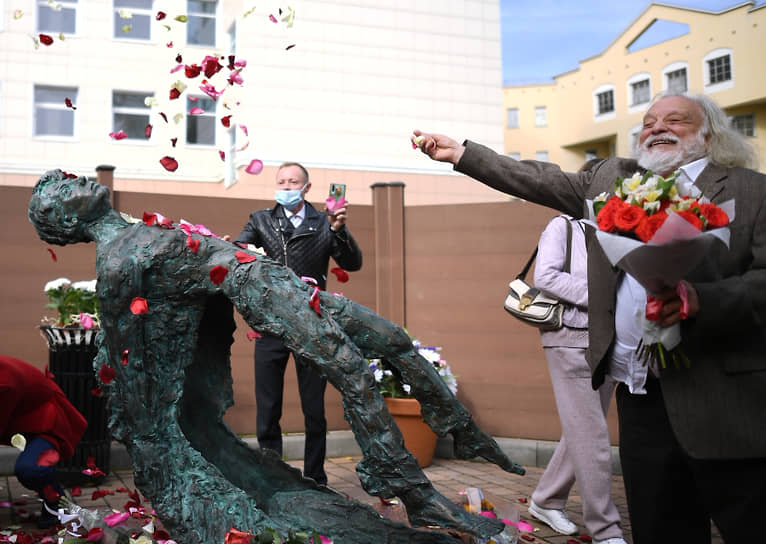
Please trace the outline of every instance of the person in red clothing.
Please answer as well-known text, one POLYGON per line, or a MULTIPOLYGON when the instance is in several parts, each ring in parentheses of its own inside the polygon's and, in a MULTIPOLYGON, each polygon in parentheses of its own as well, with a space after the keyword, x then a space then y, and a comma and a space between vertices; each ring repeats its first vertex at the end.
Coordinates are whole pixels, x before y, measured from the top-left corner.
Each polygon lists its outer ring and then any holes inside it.
MULTIPOLYGON (((23 435, 27 442, 15 465, 14 473, 22 485, 38 493, 40 497, 50 508, 55 510, 59 498, 64 492, 56 477, 55 466, 59 460, 67 459, 73 455, 75 447, 87 427, 87 421, 69 401, 56 383, 45 373, 27 362, 8 356, 0 355, 0 444, 10 445, 12 437, 17 434, 23 435)), ((58 520, 43 507, 38 523, 39 528, 48 528, 58 520)))

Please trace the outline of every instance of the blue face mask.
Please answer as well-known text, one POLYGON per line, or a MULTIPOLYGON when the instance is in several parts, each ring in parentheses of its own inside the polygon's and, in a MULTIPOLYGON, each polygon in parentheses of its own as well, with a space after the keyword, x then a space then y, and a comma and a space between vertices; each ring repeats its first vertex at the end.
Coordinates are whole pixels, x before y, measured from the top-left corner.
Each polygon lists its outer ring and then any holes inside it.
POLYGON ((303 200, 302 193, 305 186, 300 189, 284 190, 277 190, 275 197, 276 202, 291 211, 303 200))

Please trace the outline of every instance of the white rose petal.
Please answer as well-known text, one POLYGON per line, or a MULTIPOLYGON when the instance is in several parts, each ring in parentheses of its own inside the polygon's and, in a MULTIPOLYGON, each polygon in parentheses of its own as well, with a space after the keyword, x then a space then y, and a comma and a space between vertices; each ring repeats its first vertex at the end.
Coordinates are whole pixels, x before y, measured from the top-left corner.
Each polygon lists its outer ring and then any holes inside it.
POLYGON ((87 281, 79 281, 72 284, 72 288, 90 292, 95 292, 97 279, 87 281))
POLYGON ((54 290, 66 285, 71 285, 71 281, 68 278, 63 277, 50 281, 46 284, 44 288, 44 292, 47 292, 51 290, 54 290))
POLYGON ((11 445, 16 448, 23 452, 26 446, 26 440, 24 436, 20 434, 14 434, 11 438, 11 445))

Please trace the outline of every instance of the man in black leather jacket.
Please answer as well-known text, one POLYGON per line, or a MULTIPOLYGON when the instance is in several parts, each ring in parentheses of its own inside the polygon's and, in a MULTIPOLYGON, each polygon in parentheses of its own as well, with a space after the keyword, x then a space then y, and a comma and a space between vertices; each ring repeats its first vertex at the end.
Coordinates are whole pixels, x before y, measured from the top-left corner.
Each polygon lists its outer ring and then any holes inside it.
MULTIPOLYGON (((276 181, 276 206, 254 212, 234 242, 242 244, 252 244, 265 250, 268 257, 292 269, 298 276, 312 278, 321 289, 325 288, 330 256, 343 270, 354 271, 361 269, 362 257, 360 249, 346 226, 347 210, 345 206, 333 211, 331 215, 319 212, 304 199, 311 186, 307 170, 299 163, 284 163, 278 169, 276 181)), ((265 335, 255 341, 255 367, 257 418, 257 435, 260 446, 282 453, 282 434, 279 422, 281 417, 285 367, 291 352, 277 338, 265 335)), ((324 407, 325 378, 294 353, 301 402, 305 426, 304 473, 322 485, 328 482, 323 466, 326 448, 326 423, 324 407)))

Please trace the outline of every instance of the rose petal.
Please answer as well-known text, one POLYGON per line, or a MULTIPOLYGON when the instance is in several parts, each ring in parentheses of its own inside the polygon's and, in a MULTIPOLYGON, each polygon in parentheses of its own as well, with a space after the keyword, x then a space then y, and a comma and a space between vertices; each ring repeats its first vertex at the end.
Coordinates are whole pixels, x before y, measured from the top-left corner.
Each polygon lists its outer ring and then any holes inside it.
POLYGON ((245 263, 252 262, 257 260, 257 256, 251 253, 246 252, 242 251, 236 251, 235 256, 240 263, 245 263))
POLYGON ((198 239, 191 238, 190 234, 187 238, 186 243, 189 248, 192 252, 196 254, 198 250, 200 244, 200 240, 198 239))
POLYGON ((153 127, 151 124, 147 124, 145 127, 145 136, 147 139, 151 138, 153 127))
POLYGON ((230 115, 223 117, 220 119, 221 123, 224 127, 229 128, 230 126, 230 120, 232 116, 230 115))
POLYGON ((247 126, 243 124, 239 124, 240 129, 241 129, 246 136, 249 136, 247 126))
POLYGON ((349 276, 347 272, 343 269, 339 267, 335 267, 330 270, 331 273, 335 274, 338 282, 344 283, 349 280, 349 276))
POLYGON ((118 512, 108 515, 103 518, 105 523, 110 527, 112 527, 121 523, 128 519, 131 515, 127 512, 118 512))
POLYGON ((166 16, 166 13, 162 11, 158 11, 155 18, 156 18, 157 21, 163 20, 166 16))
POLYGON ((99 378, 104 384, 108 384, 112 382, 115 376, 115 371, 110 367, 104 363, 98 373, 99 378))
POLYGON ((117 132, 110 132, 109 135, 112 139, 119 140, 121 140, 126 138, 129 136, 123 131, 121 130, 117 132))
POLYGON ((78 109, 73 105, 73 104, 70 98, 66 97, 68 98, 65 98, 65 105, 70 108, 74 110, 78 109))
POLYGON ((174 158, 169 156, 165 156, 159 161, 164 168, 168 171, 172 172, 177 170, 178 166, 178 162, 174 158))
POLYGON ((97 489, 92 492, 91 500, 96 500, 104 497, 110 495, 114 495, 114 492, 110 490, 106 489, 97 489))
POLYGON ((220 150, 218 151, 220 159, 225 162, 225 160, 226 156, 224 151, 222 150, 220 150))
POLYGON ((516 524, 519 530, 525 532, 532 532, 534 531, 534 527, 529 523, 523 520, 521 520, 516 524))
POLYGON ((228 273, 228 268, 218 265, 216 265, 210 270, 209 275, 212 282, 216 285, 218 285, 222 283, 228 273))
POLYGON ((199 115, 203 113, 204 113, 204 109, 200 107, 193 107, 189 112, 190 115, 199 115))
POLYGON ((50 46, 53 42, 54 41, 52 37, 46 34, 39 34, 39 42, 47 46, 50 46))
POLYGON ((100 387, 101 386, 98 386, 92 389, 91 390, 91 395, 97 397, 101 397, 102 395, 102 391, 100 387))
POLYGON ((287 51, 288 51, 293 48, 294 48, 296 44, 292 44, 288 45, 285 49, 287 51))
POLYGON ((264 166, 262 161, 258 159, 253 159, 249 164, 244 171, 250 174, 257 175, 262 172, 264 166))
POLYGON ((83 495, 82 494, 82 490, 80 486, 78 485, 73 485, 70 492, 71 496, 75 497, 83 495))
POLYGON ((57 262, 57 256, 53 249, 49 248, 47 248, 48 252, 50 253, 51 257, 54 262, 57 262))
POLYGON ((148 305, 146 299, 142 297, 134 297, 130 304, 130 308, 131 312, 135 315, 139 315, 148 313, 148 305))
POLYGON ((273 23, 278 23, 278 21, 274 15, 272 14, 269 15, 269 20, 273 23))
POLYGON ((250 329, 247 333, 247 339, 251 341, 258 338, 261 338, 262 336, 261 334, 255 331, 251 330, 250 329))
POLYGON ((121 357, 121 364, 126 365, 129 363, 129 349, 126 349, 122 352, 121 357))
POLYGON ((89 530, 85 540, 89 542, 97 542, 103 539, 104 533, 103 529, 98 527, 94 527, 89 530))
POLYGON ((167 124, 168 120, 166 114, 162 112, 159 112, 159 114, 167 124))

